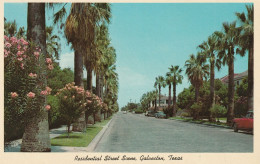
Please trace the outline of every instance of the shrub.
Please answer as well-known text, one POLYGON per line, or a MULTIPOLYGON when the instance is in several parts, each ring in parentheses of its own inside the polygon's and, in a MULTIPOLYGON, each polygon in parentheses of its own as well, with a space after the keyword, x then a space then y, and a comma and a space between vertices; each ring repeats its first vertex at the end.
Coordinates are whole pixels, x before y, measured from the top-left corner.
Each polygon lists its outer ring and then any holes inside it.
POLYGON ((65 124, 64 120, 62 118, 60 113, 59 112, 59 106, 60 106, 58 97, 50 95, 48 96, 47 97, 47 103, 50 104, 51 108, 51 110, 49 110, 49 116, 48 114, 49 118, 49 127, 52 128, 60 127, 61 125, 65 124))
MULTIPOLYGON (((52 92, 50 88, 46 86, 46 70, 51 70, 53 67, 51 59, 41 54, 41 49, 32 43, 30 43, 23 39, 24 38, 19 39, 15 37, 10 37, 4 36, 4 101, 5 125, 5 141, 20 136, 20 130, 22 130, 31 119, 37 115, 39 111, 44 109, 45 97, 52 92), (12 134, 16 134, 9 131, 15 132, 17 128, 18 129, 18 136, 11 136, 12 134)), ((50 110, 50 106, 46 105, 46 110, 50 110)))
POLYGON ((210 113, 211 111, 212 115, 218 118, 218 122, 219 121, 219 117, 222 115, 227 113, 227 109, 223 106, 218 104, 215 104, 214 106, 210 108, 210 113))
POLYGON ((85 109, 85 107, 87 104, 87 102, 85 102, 85 92, 83 88, 81 87, 75 86, 75 83, 69 83, 63 88, 58 91, 56 95, 59 101, 59 111, 60 115, 64 121, 65 121, 68 128, 68 138, 69 136, 70 128, 71 124, 75 122, 80 116, 85 109))
POLYGON ((199 113, 201 111, 202 107, 201 103, 195 103, 190 107, 191 111, 190 112, 193 117, 193 119, 198 119, 199 113))

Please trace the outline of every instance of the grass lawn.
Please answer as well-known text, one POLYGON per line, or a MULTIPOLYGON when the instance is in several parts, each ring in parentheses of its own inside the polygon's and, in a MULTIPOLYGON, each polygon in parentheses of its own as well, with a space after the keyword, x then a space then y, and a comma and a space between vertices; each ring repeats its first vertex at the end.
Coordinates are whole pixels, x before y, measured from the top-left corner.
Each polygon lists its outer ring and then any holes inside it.
POLYGON ((96 122, 96 124, 92 125, 88 125, 87 129, 85 133, 75 132, 71 132, 69 136, 69 138, 67 138, 67 133, 61 135, 55 138, 51 139, 51 145, 54 146, 63 146, 80 147, 85 147, 89 145, 89 144, 94 138, 102 129, 109 121, 111 118, 111 117, 106 120, 104 120, 100 122, 96 122))
MULTIPOLYGON (((210 122, 202 120, 193 120, 192 118, 188 118, 176 117, 170 117, 169 119, 177 120, 181 120, 189 122, 193 121, 194 122, 203 124, 203 123, 215 125, 221 125, 225 126, 228 124, 221 122, 210 122)), ((222 120, 226 122, 226 118, 221 118, 218 120, 222 120)))

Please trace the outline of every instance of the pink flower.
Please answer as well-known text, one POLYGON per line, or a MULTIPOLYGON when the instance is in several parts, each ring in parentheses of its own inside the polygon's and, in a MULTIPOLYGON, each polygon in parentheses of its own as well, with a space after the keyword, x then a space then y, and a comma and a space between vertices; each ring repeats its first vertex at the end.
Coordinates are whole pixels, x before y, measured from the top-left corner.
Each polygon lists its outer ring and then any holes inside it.
POLYGON ((16 37, 12 37, 9 39, 13 42, 11 43, 17 43, 18 41, 16 37))
POLYGON ((39 57, 39 53, 40 52, 36 51, 35 50, 34 55, 37 59, 39 57))
POLYGON ((28 55, 23 55, 23 58, 26 58, 27 56, 28 55))
POLYGON ((10 48, 11 46, 11 44, 10 43, 6 43, 5 46, 5 47, 10 48))
POLYGON ((68 96, 64 96, 64 99, 68 98, 66 97, 68 96))
POLYGON ((7 57, 9 55, 10 51, 7 51, 5 48, 4 51, 4 57, 7 57))
POLYGON ((46 58, 46 63, 51 64, 52 64, 52 59, 50 58, 46 58))
POLYGON ((46 90, 48 94, 50 94, 52 90, 50 87, 46 86, 46 90))
POLYGON ((19 50, 17 53, 17 56, 21 56, 22 54, 21 50, 20 52, 19 50))
POLYGON ((16 59, 19 61, 22 61, 23 59, 24 58, 20 57, 16 59))
POLYGON ((17 49, 20 50, 21 48, 21 47, 18 43, 17 49))
POLYGON ((72 98, 74 99, 75 97, 73 94, 72 98))
POLYGON ((45 108, 48 112, 51 108, 51 106, 50 105, 46 105, 45 108))
POLYGON ((43 92, 42 90, 40 94, 43 95, 47 95, 49 93, 45 90, 43 90, 43 92))
POLYGON ((7 42, 9 39, 9 37, 5 35, 4 34, 4 38, 7 42))
POLYGON ((30 91, 27 95, 27 97, 32 98, 36 97, 35 96, 35 93, 31 92, 30 91))
POLYGON ((13 98, 15 98, 19 95, 15 92, 11 92, 11 97, 13 98))
POLYGON ((29 76, 29 77, 34 78, 38 77, 37 76, 37 74, 30 73, 29 76))
POLYGON ((22 70, 23 68, 24 70, 24 64, 22 62, 20 66, 22 70))
POLYGON ((28 45, 28 42, 26 41, 22 38, 19 40, 21 41, 23 45, 28 45))
POLYGON ((89 104, 93 102, 89 100, 87 100, 87 104, 88 102, 89 104))
POLYGON ((52 70, 54 68, 52 64, 49 64, 48 67, 49 70, 52 70))

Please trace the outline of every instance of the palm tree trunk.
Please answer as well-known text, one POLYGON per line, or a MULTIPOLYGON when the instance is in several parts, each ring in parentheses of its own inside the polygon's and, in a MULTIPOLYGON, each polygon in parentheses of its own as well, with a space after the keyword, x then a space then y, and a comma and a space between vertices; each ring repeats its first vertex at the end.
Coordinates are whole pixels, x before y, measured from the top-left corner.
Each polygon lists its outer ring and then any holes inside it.
MULTIPOLYGON (((75 46, 75 50, 74 67, 74 81, 76 86, 80 86, 83 87, 83 57, 82 52, 79 47, 75 46)), ((85 113, 83 112, 78 120, 73 125, 73 131, 75 131, 84 132, 86 128, 85 113)))
POLYGON ((195 87, 195 102, 198 103, 199 94, 199 90, 200 86, 196 84, 195 87))
POLYGON ((170 109, 171 101, 171 84, 169 84, 169 90, 168 103, 168 109, 170 109))
POLYGON ((96 74, 96 93, 95 93, 99 98, 100 96, 100 75, 98 71, 96 74))
POLYGON ((81 51, 77 46, 73 47, 75 48, 74 67, 74 81, 76 86, 83 86, 81 87, 85 86, 83 84, 83 56, 81 51))
MULTIPOLYGON (((212 61, 210 67, 210 108, 214 106, 215 104, 215 82, 214 84, 215 80, 215 73, 214 71, 215 67, 215 63, 216 62, 212 61)), ((210 110, 209 111, 209 120, 213 119, 212 118, 210 110)))
POLYGON ((91 93, 92 91, 92 69, 88 67, 87 68, 87 91, 88 89, 91 93))
POLYGON ((176 83, 173 83, 173 112, 172 110, 173 117, 175 115, 176 111, 176 83))
MULTIPOLYGON (((46 111, 44 107, 46 103, 46 98, 44 98, 44 99, 39 110, 39 114, 38 112, 35 118, 34 116, 28 123, 25 127, 25 129, 22 140, 21 149, 22 152, 50 152, 51 150, 50 139, 49 134, 48 115, 48 111, 46 111)), ((46 43, 45 20, 45 3, 28 3, 28 8, 27 27, 28 25, 27 36, 28 40, 32 41, 41 48, 43 54, 45 55, 46 53, 46 43)), ((39 63, 44 69, 45 61, 45 57, 40 57, 40 63, 39 63)), ((42 75, 46 74, 46 70, 40 70, 39 74, 42 75)), ((42 80, 44 80, 44 84, 46 84, 46 78, 42 80)))
POLYGON ((160 109, 161 97, 161 86, 159 84, 159 107, 160 109))
POLYGON ((227 119, 227 123, 231 123, 231 122, 234 117, 234 61, 233 56, 235 55, 230 53, 229 60, 229 75, 228 92, 228 104, 227 119))
MULTIPOLYGON (((253 107, 254 101, 253 103, 254 85, 254 54, 253 56, 254 49, 252 46, 249 50, 248 63, 248 110, 253 110, 254 106, 253 107)), ((253 43, 252 44, 253 46, 253 43)))

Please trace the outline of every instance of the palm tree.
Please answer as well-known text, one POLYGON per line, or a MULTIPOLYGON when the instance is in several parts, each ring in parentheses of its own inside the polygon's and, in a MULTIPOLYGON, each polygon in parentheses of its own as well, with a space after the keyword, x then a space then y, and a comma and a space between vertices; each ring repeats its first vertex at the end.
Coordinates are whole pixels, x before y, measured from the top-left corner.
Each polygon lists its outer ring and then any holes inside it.
MULTIPOLYGON (((76 86, 80 86, 83 87, 83 56, 84 50, 85 52, 84 46, 88 37, 87 35, 88 33, 87 23, 88 21, 87 8, 88 4, 84 3, 72 3, 71 8, 70 14, 67 18, 65 26, 65 35, 69 43, 72 43, 72 46, 74 50, 74 81, 76 86)), ((82 114, 78 120, 73 126, 73 130, 76 131, 85 131, 86 128, 85 115, 83 112, 82 114)))
POLYGON ((155 78, 157 79, 156 80, 154 85, 155 87, 158 86, 159 92, 159 107, 160 107, 161 93, 161 87, 165 87, 166 85, 165 80, 163 76, 159 76, 155 78))
POLYGON ((218 48, 219 50, 218 57, 222 62, 223 65, 228 65, 228 82, 229 80, 228 87, 228 107, 227 118, 227 122, 230 123, 234 117, 234 68, 235 48, 238 44, 241 29, 236 27, 236 22, 231 22, 233 23, 223 23, 224 33, 218 31, 214 33, 218 40, 218 48))
POLYGON ((89 3, 86 8, 87 8, 87 14, 88 20, 87 24, 88 32, 86 43, 86 52, 84 58, 84 62, 87 72, 87 89, 91 91, 92 91, 92 72, 97 64, 97 63, 101 56, 99 55, 97 45, 98 26, 102 26, 101 25, 110 23, 111 12, 110 5, 109 3, 89 3))
POLYGON ((242 28, 241 34, 239 38, 239 46, 242 48, 237 52, 240 53, 242 56, 247 50, 248 52, 248 98, 248 110, 253 110, 253 101, 254 79, 254 33, 254 6, 253 4, 251 5, 246 5, 247 13, 246 15, 244 12, 240 13, 236 13, 238 19, 241 24, 241 30, 242 28))
POLYGON ((170 72, 169 72, 171 77, 172 77, 173 93, 173 109, 171 113, 171 115, 174 115, 176 106, 176 87, 177 85, 182 83, 183 76, 181 75, 182 69, 179 68, 179 66, 173 66, 171 65, 170 69, 169 67, 170 72))
MULTIPOLYGON (((48 113, 44 108, 46 101, 45 97, 44 99, 38 114, 30 120, 28 122, 25 128, 25 129, 22 140, 21 149, 22 152, 47 152, 51 151, 50 139, 49 134, 48 113)), ((28 29, 27 30, 27 39, 34 42, 36 44, 41 48, 43 54, 46 54, 46 43, 45 20, 45 3, 28 3, 28 10, 27 25, 28 29)), ((41 57, 39 63, 42 67, 45 64, 44 57, 41 57)), ((46 74, 45 70, 40 70, 42 71, 37 74, 42 74, 42 75, 46 74)), ((42 80, 46 85, 46 78, 42 80)))
POLYGON ((53 27, 51 26, 47 26, 46 29, 46 38, 47 50, 47 54, 52 57, 58 60, 59 60, 59 52, 61 48, 60 47, 59 40, 60 42, 60 37, 57 35, 53 34, 53 27))
MULTIPOLYGON (((209 109, 214 106, 215 102, 215 65, 218 69, 219 71, 220 67, 220 64, 221 66, 220 60, 217 60, 215 55, 217 50, 216 48, 217 44, 217 40, 215 35, 210 35, 212 36, 209 36, 207 41, 205 41, 197 47, 201 50, 201 53, 204 57, 208 59, 210 64, 210 104, 209 109)), ((211 115, 210 113, 209 118, 211 121, 211 115)))
POLYGON ((199 90, 203 83, 203 79, 207 79, 207 77, 209 73, 208 71, 209 67, 206 63, 205 65, 205 61, 201 55, 194 56, 192 53, 190 56, 190 59, 185 62, 186 72, 187 75, 189 80, 194 87, 195 89, 195 102, 198 102, 199 94, 199 90))
POLYGON ((165 81, 168 86, 169 86, 169 90, 168 93, 169 93, 168 98, 168 109, 170 109, 171 101, 171 85, 173 81, 173 79, 170 72, 167 72, 166 75, 165 81))

